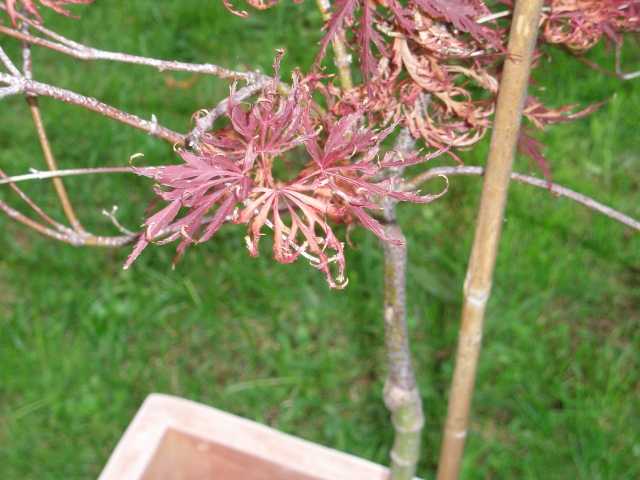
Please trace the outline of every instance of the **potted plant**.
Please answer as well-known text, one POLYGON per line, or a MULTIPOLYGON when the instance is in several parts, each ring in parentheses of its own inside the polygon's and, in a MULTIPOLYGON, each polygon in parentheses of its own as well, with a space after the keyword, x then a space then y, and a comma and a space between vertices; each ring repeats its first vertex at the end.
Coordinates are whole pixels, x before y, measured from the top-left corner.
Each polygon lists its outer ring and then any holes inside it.
MULTIPOLYGON (((49 171, 8 177, 3 173, 0 183, 9 185, 38 217, 36 221, 1 201, 0 208, 12 218, 42 234, 73 245, 116 247, 135 243, 124 268, 130 267, 149 244, 177 242, 177 259, 191 246, 208 241, 227 223, 247 225, 246 245, 251 255, 259 255, 261 237, 272 235, 274 259, 282 263, 306 261, 323 273, 331 289, 347 287, 345 244, 339 228, 362 225, 382 240, 385 256, 385 322, 388 374, 384 396, 396 432, 389 470, 185 400, 155 395, 149 396, 105 468, 102 478, 199 478, 221 472, 230 478, 413 478, 419 456, 423 414, 409 352, 405 298, 406 244, 394 216, 397 202, 430 203, 446 193, 447 176, 485 174, 482 168, 461 166, 431 168, 408 179, 404 170, 445 154, 458 159, 457 151, 474 145, 492 128, 492 141, 467 286, 459 350, 439 478, 456 478, 462 453, 482 331, 482 317, 489 293, 509 180, 517 180, 569 198, 640 231, 639 222, 553 182, 510 172, 516 146, 547 167, 538 143, 519 127, 523 115, 537 127, 573 119, 594 111, 595 106, 573 114, 568 108, 550 109, 526 92, 539 29, 543 40, 583 52, 605 36, 619 42, 619 33, 638 29, 636 3, 597 2, 568 6, 563 2, 522 1, 493 12, 483 1, 446 4, 440 0, 375 5, 369 1, 343 0, 332 5, 317 2, 326 24, 314 66, 307 72, 295 71, 290 81, 279 75, 284 52, 276 52, 272 74, 132 55, 96 49, 66 38, 42 25, 37 1, 7 0, 1 6, 9 22, 0 26, 0 33, 22 43, 21 68, 0 48, 2 97, 23 94, 28 102, 49 171), (214 76, 246 84, 241 87, 234 83, 229 96, 213 107, 196 113, 193 129, 183 135, 162 125, 154 115, 149 121, 82 94, 33 79, 31 46, 47 48, 83 61, 104 60, 214 76), (59 170, 40 114, 39 96, 53 98, 105 116, 172 144, 178 156, 176 165, 140 166, 139 155, 132 155, 133 166, 59 170), (61 176, 131 172, 155 180, 157 196, 165 203, 148 217, 141 232, 127 231, 110 215, 121 234, 109 237, 89 233, 78 220, 61 176), (69 226, 53 220, 18 187, 21 181, 52 178, 69 226), (354 84, 349 50, 357 51, 361 82, 354 84), (430 179, 442 179, 435 193, 420 194, 419 187, 430 179), (336 75, 328 75, 322 66, 331 45, 336 75), (424 155, 415 142, 433 151, 424 155)), ((40 1, 41 5, 68 16, 67 4, 92 3, 88 0, 40 1)), ((244 17, 249 14, 225 1, 229 12, 244 17)), ((261 10, 274 2, 248 2, 261 10)))

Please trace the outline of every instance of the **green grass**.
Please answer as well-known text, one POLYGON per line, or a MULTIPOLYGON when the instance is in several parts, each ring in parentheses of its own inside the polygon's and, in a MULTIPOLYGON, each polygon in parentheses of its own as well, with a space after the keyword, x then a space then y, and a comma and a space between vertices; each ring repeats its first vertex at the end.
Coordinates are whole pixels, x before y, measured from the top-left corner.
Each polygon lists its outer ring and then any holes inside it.
MULTIPOLYGON (((6 480, 95 478, 141 401, 152 391, 187 397, 267 424, 302 437, 386 464, 392 435, 381 395, 385 367, 381 310, 381 255, 376 239, 358 229, 348 254, 350 286, 342 292, 329 291, 321 275, 303 263, 279 266, 267 254, 254 260, 246 254, 240 228, 226 227, 212 242, 192 249, 174 272, 170 269, 173 248, 149 248, 130 271, 120 269, 129 249, 113 251, 74 248, 52 242, 1 218, 0 229, 0 478, 6 480)), ((640 236, 603 217, 531 187, 513 184, 490 305, 463 474, 464 479, 628 479, 640 477, 640 236)), ((301 7, 287 4, 244 20, 234 18, 212 1, 111 1, 84 8, 79 22, 48 16, 46 20, 72 37, 104 48, 160 57, 213 62, 232 67, 258 65, 269 70, 275 48, 286 47, 285 68, 310 66, 320 18, 310 3, 301 7)), ((480 186, 477 178, 454 178, 449 195, 430 206, 401 206, 400 214, 410 245, 408 302, 412 345, 427 417, 420 476, 433 478, 452 369, 463 281, 480 186)), ((539 94, 552 105, 610 100, 586 120, 554 127, 543 135, 555 180, 640 218, 640 160, 640 91, 635 84, 604 77, 555 52, 535 75, 546 89, 539 94)), ((155 113, 164 124, 185 132, 192 112, 215 103, 228 91, 224 82, 202 77, 191 91, 165 88, 164 75, 149 69, 102 63, 79 63, 36 49, 36 77, 97 97, 148 118, 155 113)), ((40 103, 61 167, 125 164, 133 152, 144 152, 150 164, 170 162, 173 153, 159 141, 83 111, 45 99, 40 103)), ((137 177, 79 177, 66 181, 85 223, 95 231, 112 232, 99 210, 118 204, 125 224, 139 225, 150 196, 150 183, 137 177)), ((0 165, 14 175, 43 164, 24 100, 13 98, 0 102, 0 165)), ((24 187, 59 216, 50 184, 43 182, 24 187)), ((482 164, 487 142, 466 156, 470 164, 482 164)), ((534 170, 528 160, 517 159, 518 171, 534 170)), ((593 57, 606 63, 606 51, 597 51, 593 57)), ((0 195, 18 205, 7 188, 0 195)), ((17 49, 3 40, 13 56, 17 49)))

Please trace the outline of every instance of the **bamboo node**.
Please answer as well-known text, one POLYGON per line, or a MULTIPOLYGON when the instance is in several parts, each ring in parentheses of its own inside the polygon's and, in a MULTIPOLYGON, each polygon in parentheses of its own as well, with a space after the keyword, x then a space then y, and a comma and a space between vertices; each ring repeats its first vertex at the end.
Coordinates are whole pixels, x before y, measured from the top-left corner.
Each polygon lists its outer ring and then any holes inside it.
POLYGON ((461 334, 461 337, 463 337, 463 340, 466 345, 472 346, 476 346, 481 344, 482 338, 482 332, 477 332, 473 334, 461 334))
POLYGON ((458 439, 462 439, 466 437, 468 433, 468 429, 462 429, 450 426, 451 427, 446 427, 446 433, 452 437, 458 439))
POLYGON ((488 300, 489 296, 488 292, 468 292, 466 297, 467 303, 468 303, 476 307, 480 307, 480 308, 485 306, 488 300))
POLYGON ((385 310, 385 319, 390 320, 388 319, 393 319, 394 315, 394 308, 391 306, 387 306, 385 310))
POLYGON ((463 430, 461 431, 453 432, 453 436, 456 438, 465 438, 467 435, 467 430, 463 430))
POLYGON ((473 306, 481 308, 485 306, 487 302, 490 295, 491 287, 491 282, 486 286, 482 288, 475 288, 471 287, 472 281, 471 271, 469 271, 465 279, 464 285, 463 289, 465 297, 465 301, 473 306))

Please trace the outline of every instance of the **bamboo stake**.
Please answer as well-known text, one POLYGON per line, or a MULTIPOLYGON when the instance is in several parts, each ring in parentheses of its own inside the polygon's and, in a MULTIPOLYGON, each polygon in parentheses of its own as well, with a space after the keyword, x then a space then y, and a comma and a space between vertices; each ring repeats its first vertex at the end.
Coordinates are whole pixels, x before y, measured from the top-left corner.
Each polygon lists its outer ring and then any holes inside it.
MULTIPOLYGON (((391 461, 390 474, 391 480, 410 480, 414 478, 420 451, 421 434, 424 421, 420 394, 417 387, 411 359, 406 319, 406 274, 407 254, 406 239, 396 220, 394 199, 387 199, 383 206, 383 228, 387 237, 402 240, 402 245, 396 245, 383 241, 384 257, 384 309, 385 343, 388 360, 388 374, 384 389, 384 401, 391 414, 395 434, 394 443, 390 453, 391 461)), ((414 142, 409 133, 404 129, 400 134, 395 149, 402 152, 411 152, 414 142)), ((392 169, 392 182, 400 181, 401 169, 392 169)))
POLYGON ((491 289, 492 279, 503 220, 509 182, 526 97, 532 58, 536 42, 543 0, 518 0, 515 6, 506 59, 498 95, 496 113, 474 240, 464 288, 464 299, 455 368, 450 394, 437 480, 453 480, 458 478, 468 425, 469 415, 482 336, 484 313, 491 289))

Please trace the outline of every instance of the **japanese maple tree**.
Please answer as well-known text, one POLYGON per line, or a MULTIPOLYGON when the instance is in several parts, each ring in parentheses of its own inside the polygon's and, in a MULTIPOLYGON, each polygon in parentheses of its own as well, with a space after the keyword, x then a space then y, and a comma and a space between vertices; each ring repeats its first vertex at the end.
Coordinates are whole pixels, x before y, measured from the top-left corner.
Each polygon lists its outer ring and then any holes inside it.
MULTIPOLYGON (((321 42, 314 46, 314 64, 297 68, 290 79, 279 74, 286 52, 273 52, 274 62, 270 76, 256 70, 239 71, 208 63, 198 64, 99 50, 64 37, 43 25, 44 8, 71 17, 73 5, 91 5, 92 0, 5 0, 0 3, 0 35, 22 43, 21 69, 0 46, 0 98, 21 94, 27 99, 49 171, 9 177, 0 169, 0 184, 7 184, 28 207, 32 217, 0 200, 0 209, 11 218, 44 235, 70 244, 116 247, 134 244, 123 266, 129 269, 148 246, 177 242, 176 261, 193 245, 210 241, 225 224, 246 225, 245 243, 250 256, 259 255, 262 236, 271 235, 273 259, 284 264, 303 259, 323 273, 330 288, 344 288, 348 282, 346 240, 349 229, 360 225, 379 237, 385 250, 385 322, 390 369, 384 399, 394 418, 397 439, 392 451, 391 473, 394 479, 414 478, 423 418, 408 347, 404 291, 406 255, 404 235, 395 220, 395 205, 400 202, 427 204, 446 194, 449 175, 483 175, 483 167, 462 165, 459 152, 473 147, 493 128, 509 63, 534 69, 542 50, 533 48, 525 55, 515 55, 509 40, 527 34, 529 42, 552 45, 579 56, 602 41, 619 50, 627 33, 640 31, 640 0, 549 0, 537 3, 536 15, 520 13, 510 0, 335 0, 317 0, 324 19, 321 42), (34 46, 50 49, 80 60, 105 60, 215 76, 231 81, 229 96, 212 108, 196 111, 191 132, 179 133, 159 124, 157 118, 146 120, 90 97, 33 79, 30 50, 34 46), (142 166, 135 154, 129 167, 58 170, 37 103, 41 95, 84 108, 150 134, 174 146, 176 161, 167 165, 142 166), (70 175, 131 172, 154 180, 153 192, 161 205, 150 211, 140 231, 130 232, 114 221, 121 234, 107 237, 87 232, 76 215, 60 176, 70 175), (19 188, 18 181, 51 177, 69 226, 55 220, 19 188), (456 166, 429 168, 413 178, 406 178, 405 168, 425 163, 441 154, 451 158, 456 166), (426 180, 438 182, 429 195, 419 191, 426 180), (513 15, 535 28, 512 28, 513 15)), ((505 178, 549 189, 640 231, 640 222, 580 194, 552 183, 552 164, 542 155, 542 142, 531 132, 559 122, 573 121, 596 110, 600 105, 549 107, 543 99, 527 94, 525 83, 520 90, 522 109, 514 115, 518 127, 522 115, 529 124, 517 134, 517 147, 541 168, 545 180, 506 171, 505 178)), ((263 10, 274 6, 278 0, 247 0, 249 9, 263 10)), ((252 14, 230 0, 222 0, 229 13, 243 17, 252 14)), ((625 80, 639 75, 623 73, 618 69, 615 74, 625 80)))

